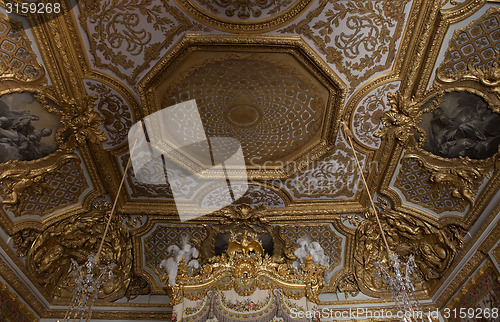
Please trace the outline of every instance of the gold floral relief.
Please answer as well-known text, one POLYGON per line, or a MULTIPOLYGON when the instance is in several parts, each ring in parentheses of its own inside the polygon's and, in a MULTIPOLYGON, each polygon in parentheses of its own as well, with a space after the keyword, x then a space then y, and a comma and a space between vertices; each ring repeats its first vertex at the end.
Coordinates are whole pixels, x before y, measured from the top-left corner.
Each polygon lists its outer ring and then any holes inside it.
POLYGON ((159 57, 160 50, 169 46, 175 38, 185 31, 195 29, 200 29, 200 25, 190 22, 178 8, 169 4, 165 1, 153 0, 132 0, 120 1, 116 0, 104 2, 85 0, 79 2, 81 14, 78 18, 86 33, 90 44, 90 52, 94 59, 95 67, 108 69, 132 85, 137 82, 137 76, 149 67, 151 62, 159 57))
POLYGON ((374 148, 378 148, 380 145, 380 139, 374 135, 380 128, 381 124, 381 120, 384 113, 390 106, 387 101, 387 93, 394 93, 399 87, 399 83, 393 82, 378 88, 373 92, 365 97, 358 105, 352 116, 352 127, 357 139, 367 146, 374 148))
POLYGON ((112 147, 116 146, 126 141, 129 128, 132 126, 133 120, 131 110, 121 95, 109 87, 101 83, 93 81, 87 81, 86 84, 88 90, 91 95, 97 95, 95 107, 102 117, 103 119, 99 128, 103 128, 108 138, 104 143, 112 147))
POLYGON ((313 41, 321 53, 325 55, 328 63, 335 64, 336 68, 348 78, 352 89, 359 84, 377 72, 388 68, 395 58, 395 45, 401 34, 404 26, 405 10, 409 0, 399 1, 386 0, 370 1, 357 0, 345 1, 337 1, 321 0, 316 8, 308 13, 304 19, 281 30, 282 33, 295 33, 303 35, 313 41))
POLYGON ((31 47, 31 42, 24 31, 24 27, 22 22, 11 17, 0 15, 0 80, 14 80, 22 82, 30 82, 43 79, 45 75, 43 67, 37 62, 36 55, 31 47))

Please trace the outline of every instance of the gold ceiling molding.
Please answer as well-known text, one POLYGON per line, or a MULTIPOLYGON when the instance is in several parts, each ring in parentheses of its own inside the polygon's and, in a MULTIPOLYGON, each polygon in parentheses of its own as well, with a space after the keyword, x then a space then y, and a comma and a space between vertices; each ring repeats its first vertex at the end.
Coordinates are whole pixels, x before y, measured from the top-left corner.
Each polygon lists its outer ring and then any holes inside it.
MULTIPOLYGON (((387 204, 381 203, 381 223, 392 251, 396 253, 402 258, 406 259, 409 254, 413 254, 418 268, 419 282, 416 286, 419 292, 419 296, 427 296, 422 291, 430 289, 442 276, 451 265, 455 257, 465 242, 464 236, 466 231, 458 225, 451 225, 441 226, 405 213, 389 209, 387 204)), ((367 219, 361 222, 356 230, 355 241, 356 246, 354 255, 355 261, 355 272, 358 284, 363 293, 370 296, 380 297, 387 293, 386 287, 376 276, 377 271, 374 262, 384 263, 388 262, 387 254, 381 241, 380 230, 372 214, 367 214, 367 219)))
MULTIPOLYGON (((204 90, 198 95, 201 118, 208 122, 211 118, 209 114, 217 102, 211 96, 224 95, 231 103, 223 111, 224 116, 216 115, 229 131, 243 140, 242 145, 249 144, 248 138, 256 136, 262 130, 262 137, 285 136, 280 142, 282 148, 290 145, 292 149, 287 148, 283 155, 278 155, 279 159, 272 162, 256 161, 247 164, 249 178, 285 178, 324 154, 333 143, 338 127, 330 125, 337 123, 340 116, 340 110, 345 92, 344 84, 299 37, 250 36, 244 38, 223 35, 219 36, 185 35, 168 54, 161 59, 139 83, 139 92, 144 103, 143 114, 147 115, 159 110, 167 105, 194 98, 189 90, 179 95, 165 95, 180 87, 194 83, 194 74, 197 82, 206 78, 213 81, 201 86, 204 90), (268 107, 277 105, 282 111, 283 116, 294 115, 287 118, 289 123, 296 122, 298 115, 306 114, 305 120, 310 123, 315 119, 309 130, 314 136, 303 142, 297 142, 291 135, 302 136, 294 132, 280 134, 280 128, 273 124, 267 124, 266 119, 272 118, 268 107), (244 127, 238 126, 228 121, 234 109, 243 108, 263 117, 256 117, 255 123, 244 127), (231 65, 237 70, 239 64, 250 64, 252 68, 256 68, 261 78, 250 77, 244 78, 245 72, 231 74, 231 65), (230 73, 227 86, 208 85, 214 82, 223 84, 224 80, 212 79, 211 73, 230 73), (287 79, 294 87, 293 97, 287 98, 287 79), (299 108, 296 116, 293 108, 304 104, 312 106, 299 108), (267 101, 267 96, 275 97, 281 101, 267 101), (268 133, 264 125, 271 127, 276 133, 268 133), (260 82, 263 75, 268 79, 268 83, 260 82), (288 107, 287 99, 295 105, 288 107), (222 92, 213 92, 213 86, 222 92), (276 70, 281 78, 275 78, 276 70), (201 77, 196 73, 205 71, 201 77)), ((215 134, 219 133, 217 129, 211 129, 215 134)))
POLYGON ((0 17, 0 51, 1 55, 0 62, 0 79, 3 84, 0 89, 11 88, 14 84, 8 81, 12 81, 27 83, 36 82, 39 84, 46 81, 45 72, 42 66, 37 62, 36 55, 31 47, 31 42, 24 31, 24 27, 21 21, 11 17, 7 17, 2 14, 0 17))
MULTIPOLYGON (((71 299, 74 279, 69 275, 70 260, 73 259, 81 265, 87 260, 88 255, 95 254, 104 231, 108 213, 97 211, 91 211, 64 219, 50 226, 37 236, 26 257, 26 266, 39 285, 43 286, 43 291, 49 299, 56 301, 60 304, 71 299)), ((104 287, 99 293, 99 297, 108 301, 113 301, 124 296, 131 279, 132 257, 132 243, 127 229, 115 220, 110 227, 101 254, 101 263, 106 264, 113 262, 117 265, 113 272, 115 276, 111 284, 104 287)))
POLYGON ((216 29, 228 32, 237 33, 253 33, 266 32, 280 27, 292 21, 302 14, 313 2, 313 0, 252 0, 248 1, 236 0, 222 1, 190 0, 186 1, 174 0, 180 7, 195 19, 216 29))
POLYGON ((422 49, 418 60, 414 60, 411 66, 412 74, 416 81, 411 82, 413 89, 417 96, 421 95, 427 90, 431 76, 438 66, 435 66, 445 38, 448 31, 452 26, 466 19, 482 8, 488 0, 473 0, 471 1, 465 1, 461 4, 449 9, 440 9, 438 1, 433 4, 433 15, 434 19, 429 19, 425 15, 426 23, 426 29, 422 33, 424 36, 418 44, 422 49))
POLYGON ((389 68, 395 57, 395 44, 400 37, 404 26, 405 10, 409 0, 395 1, 385 0, 368 2, 360 0, 354 0, 346 2, 333 2, 326 0, 321 0, 315 9, 310 11, 305 18, 279 31, 283 33, 295 33, 303 35, 313 41, 322 54, 326 55, 326 61, 336 66, 338 70, 348 78, 351 89, 355 87, 376 73, 389 68), (344 28, 345 32, 335 35, 334 28, 344 28), (363 30, 368 27, 369 33, 363 30))
POLYGON ((0 295, 2 299, 0 303, 0 317, 8 320, 9 321, 38 321, 33 312, 28 309, 25 304, 20 301, 17 295, 10 291, 6 284, 0 281, 0 295))
MULTIPOLYGON (((269 289, 280 288, 286 296, 297 300, 303 297, 314 303, 319 303, 319 294, 322 286, 324 267, 313 264, 311 255, 307 258, 305 267, 301 271, 294 269, 281 258, 277 256, 264 255, 260 241, 254 240, 247 240, 247 234, 243 232, 239 241, 233 238, 229 244, 227 253, 209 259, 207 263, 202 265, 198 272, 189 271, 182 259, 179 265, 175 286, 165 286, 171 300, 171 305, 175 305, 181 302, 184 297, 193 300, 198 300, 207 296, 208 291, 213 288, 219 290, 234 290, 241 296, 247 296, 254 293, 257 288, 265 290, 269 289)), ((162 278, 166 284, 168 280, 168 274, 162 278)))

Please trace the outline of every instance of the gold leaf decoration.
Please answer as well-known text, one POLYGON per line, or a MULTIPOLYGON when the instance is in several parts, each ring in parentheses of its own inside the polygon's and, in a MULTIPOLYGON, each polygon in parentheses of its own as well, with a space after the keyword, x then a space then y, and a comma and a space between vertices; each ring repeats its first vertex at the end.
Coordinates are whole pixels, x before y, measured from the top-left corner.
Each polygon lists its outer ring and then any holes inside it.
MULTIPOLYGON (((421 290, 429 287, 440 278, 451 265, 455 257, 465 242, 465 230, 457 225, 449 225, 440 227, 425 220, 399 212, 394 211, 383 207, 380 216, 381 224, 392 252, 396 253, 405 261, 410 254, 414 255, 417 266, 420 283, 415 286, 421 290)), ((379 227, 376 221, 375 216, 371 215, 358 226, 355 236, 355 242, 356 248, 354 253, 356 278, 359 284, 363 286, 362 292, 374 296, 380 296, 383 291, 383 284, 376 276, 377 270, 374 264, 377 262, 383 264, 388 262, 387 252, 383 244, 379 227)))
POLYGON ((426 135, 425 131, 418 126, 422 120, 422 115, 436 109, 442 102, 444 93, 442 91, 438 91, 435 98, 429 106, 423 109, 420 104, 416 99, 405 96, 399 91, 395 93, 387 93, 388 102, 391 107, 392 108, 383 115, 382 120, 384 126, 374 135, 381 138, 392 135, 403 144, 405 144, 418 132, 419 136, 418 145, 422 145, 425 141, 426 135))

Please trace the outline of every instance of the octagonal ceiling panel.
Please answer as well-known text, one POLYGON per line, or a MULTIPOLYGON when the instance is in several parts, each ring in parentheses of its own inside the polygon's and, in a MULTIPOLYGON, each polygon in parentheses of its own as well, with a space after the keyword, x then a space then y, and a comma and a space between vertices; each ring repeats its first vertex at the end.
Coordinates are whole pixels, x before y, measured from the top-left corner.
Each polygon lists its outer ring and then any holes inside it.
MULTIPOLYGON (((186 42, 182 42, 175 54, 167 56, 139 83, 145 107, 141 114, 147 115, 173 105, 195 99, 207 137, 233 137, 241 144, 250 178, 265 178, 286 177, 316 159, 333 146, 344 93, 344 85, 333 75, 325 76, 329 71, 299 39, 290 39, 286 47, 276 48, 273 38, 253 38, 254 44, 232 43, 236 38, 221 37, 212 39, 222 44, 207 44, 200 38, 188 38, 186 42)), ((209 152, 200 145, 195 154, 204 155, 209 152)))

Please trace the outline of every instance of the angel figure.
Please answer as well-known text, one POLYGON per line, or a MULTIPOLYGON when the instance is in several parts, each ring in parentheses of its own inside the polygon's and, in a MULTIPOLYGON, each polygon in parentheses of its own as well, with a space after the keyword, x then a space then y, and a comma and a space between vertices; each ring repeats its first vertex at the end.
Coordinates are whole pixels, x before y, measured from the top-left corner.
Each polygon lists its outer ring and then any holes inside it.
POLYGON ((167 255, 173 254, 172 256, 166 260, 164 260, 160 263, 160 267, 165 268, 168 274, 169 278, 169 285, 175 286, 175 282, 180 261, 184 258, 184 263, 187 263, 187 267, 191 269, 196 269, 200 267, 199 262, 195 259, 199 257, 199 253, 197 249, 189 244, 190 239, 188 235, 183 235, 181 243, 181 248, 176 245, 170 245, 167 249, 167 255))

